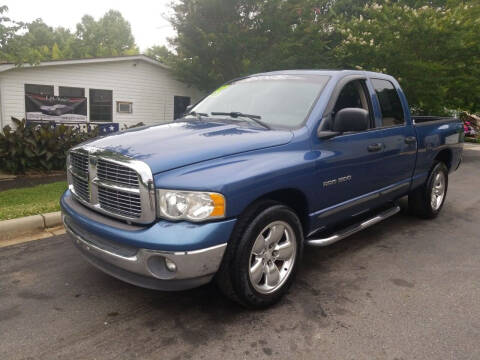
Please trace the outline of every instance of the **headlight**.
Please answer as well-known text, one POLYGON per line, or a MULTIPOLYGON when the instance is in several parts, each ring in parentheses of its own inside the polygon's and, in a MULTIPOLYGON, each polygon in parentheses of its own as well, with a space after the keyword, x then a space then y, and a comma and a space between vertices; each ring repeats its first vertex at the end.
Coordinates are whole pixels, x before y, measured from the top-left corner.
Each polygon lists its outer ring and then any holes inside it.
POLYGON ((226 206, 224 196, 218 193, 185 191, 170 190, 158 189, 157 194, 158 207, 160 217, 175 220, 180 220, 201 221, 209 219, 221 218, 225 217, 225 212, 226 206))

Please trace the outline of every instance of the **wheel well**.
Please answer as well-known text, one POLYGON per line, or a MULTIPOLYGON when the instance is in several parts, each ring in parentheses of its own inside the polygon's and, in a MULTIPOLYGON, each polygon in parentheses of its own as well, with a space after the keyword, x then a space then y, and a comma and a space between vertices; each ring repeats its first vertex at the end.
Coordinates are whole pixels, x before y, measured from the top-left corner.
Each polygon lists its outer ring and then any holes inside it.
POLYGON ((293 209, 301 221, 304 233, 305 235, 308 231, 309 225, 308 208, 308 204, 307 199, 304 193, 299 190, 295 189, 282 189, 264 195, 257 200, 273 200, 281 203, 293 209))
POLYGON ((435 158, 435 160, 441 161, 442 162, 447 166, 448 170, 450 170, 452 161, 452 154, 451 150, 447 149, 444 149, 439 152, 435 158))

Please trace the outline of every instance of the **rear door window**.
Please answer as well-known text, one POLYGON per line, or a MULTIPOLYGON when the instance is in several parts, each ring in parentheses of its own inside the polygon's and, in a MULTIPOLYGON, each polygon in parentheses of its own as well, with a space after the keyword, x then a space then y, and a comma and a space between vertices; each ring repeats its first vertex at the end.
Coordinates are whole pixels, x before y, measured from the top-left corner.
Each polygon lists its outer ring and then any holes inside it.
POLYGON ((405 123, 405 119, 402 105, 399 97, 397 91, 394 86, 390 81, 378 79, 371 79, 372 83, 379 101, 382 114, 382 127, 389 127, 402 125, 405 123))

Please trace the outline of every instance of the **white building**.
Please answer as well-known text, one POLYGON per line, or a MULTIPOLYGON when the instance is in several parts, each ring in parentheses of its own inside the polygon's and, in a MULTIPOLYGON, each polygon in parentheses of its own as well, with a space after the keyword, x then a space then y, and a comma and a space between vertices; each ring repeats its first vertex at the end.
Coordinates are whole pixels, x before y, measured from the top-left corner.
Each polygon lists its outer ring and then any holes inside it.
POLYGON ((44 96, 87 97, 86 120, 94 122, 110 122, 130 125, 139 123, 150 124, 168 122, 183 112, 186 106, 199 100, 202 96, 201 92, 176 80, 165 65, 143 55, 43 62, 35 66, 27 65, 19 67, 12 64, 0 64, 0 129, 11 123, 11 116, 21 119, 26 117, 26 94, 39 94, 44 96))

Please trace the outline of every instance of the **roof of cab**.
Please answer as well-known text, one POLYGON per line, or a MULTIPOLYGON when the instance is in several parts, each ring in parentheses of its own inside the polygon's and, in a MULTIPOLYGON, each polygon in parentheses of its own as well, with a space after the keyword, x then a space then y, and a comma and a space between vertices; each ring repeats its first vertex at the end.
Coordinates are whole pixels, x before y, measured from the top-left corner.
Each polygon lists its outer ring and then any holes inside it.
POLYGON ((342 78, 346 76, 357 75, 362 75, 368 77, 373 77, 394 80, 392 76, 383 73, 360 70, 356 70, 342 69, 338 70, 330 69, 295 69, 291 70, 282 70, 260 73, 250 75, 245 77, 257 76, 274 75, 321 75, 330 76, 336 78, 342 78))
POLYGON ((289 75, 297 74, 308 75, 336 75, 340 74, 344 75, 356 75, 379 76, 390 76, 390 75, 378 72, 367 71, 363 70, 341 69, 294 69, 290 70, 281 70, 259 73, 250 75, 250 76, 261 75, 270 75, 275 74, 282 75, 280 74, 289 75))

